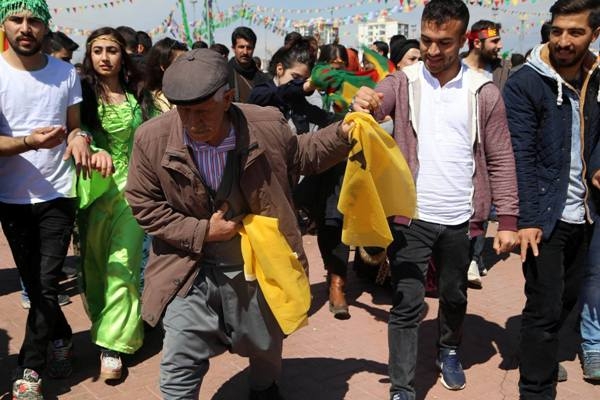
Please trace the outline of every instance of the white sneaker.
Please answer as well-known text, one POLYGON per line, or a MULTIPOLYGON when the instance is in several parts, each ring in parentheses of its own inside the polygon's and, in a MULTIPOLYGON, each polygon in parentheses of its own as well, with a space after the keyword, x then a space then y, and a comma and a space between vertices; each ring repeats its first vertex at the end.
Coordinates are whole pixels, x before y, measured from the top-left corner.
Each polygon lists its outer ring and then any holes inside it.
POLYGON ((475 261, 471 261, 468 271, 468 282, 472 287, 477 288, 482 288, 482 282, 477 263, 475 261))

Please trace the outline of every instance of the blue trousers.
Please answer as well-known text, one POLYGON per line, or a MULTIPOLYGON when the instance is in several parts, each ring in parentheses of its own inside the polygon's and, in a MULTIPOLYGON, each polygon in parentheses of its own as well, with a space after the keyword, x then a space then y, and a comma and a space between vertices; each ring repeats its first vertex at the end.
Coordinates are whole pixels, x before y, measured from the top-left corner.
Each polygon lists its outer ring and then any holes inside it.
POLYGON ((585 352, 596 351, 600 352, 600 221, 596 221, 593 226, 593 230, 584 268, 584 274, 582 284, 580 302, 582 307, 581 318, 581 322, 582 350, 585 352))

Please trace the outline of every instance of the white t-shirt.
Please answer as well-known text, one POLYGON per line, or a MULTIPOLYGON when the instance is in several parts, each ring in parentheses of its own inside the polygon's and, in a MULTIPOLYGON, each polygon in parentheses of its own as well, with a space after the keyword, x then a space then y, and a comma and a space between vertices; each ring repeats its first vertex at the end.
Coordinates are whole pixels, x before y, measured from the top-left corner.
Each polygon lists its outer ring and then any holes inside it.
MULTIPOLYGON (((27 136, 33 129, 57 125, 66 126, 67 108, 82 101, 80 80, 74 67, 67 63, 49 56, 47 64, 43 69, 35 71, 25 71, 14 68, 0 54, 0 134, 13 137, 27 136)), ((0 201, 12 204, 31 204, 43 202, 63 197, 75 197, 75 172, 72 160, 62 161, 66 146, 66 142, 51 149, 41 149, 37 151, 28 151, 14 156, 0 157, 0 201)))
POLYGON ((442 87, 423 65, 420 72, 421 89, 420 120, 418 130, 418 151, 419 167, 416 184, 417 194, 417 204, 419 219, 428 222, 449 225, 456 225, 466 222, 472 215, 473 176, 474 172, 473 147, 469 126, 468 103, 469 90, 465 72, 467 67, 463 65, 458 75, 442 87))

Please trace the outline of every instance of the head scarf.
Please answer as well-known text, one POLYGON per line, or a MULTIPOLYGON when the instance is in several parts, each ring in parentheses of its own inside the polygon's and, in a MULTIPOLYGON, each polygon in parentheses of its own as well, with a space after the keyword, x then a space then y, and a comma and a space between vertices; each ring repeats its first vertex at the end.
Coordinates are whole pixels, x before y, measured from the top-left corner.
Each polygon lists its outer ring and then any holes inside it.
POLYGON ((418 41, 414 39, 408 39, 406 40, 398 40, 393 43, 391 47, 390 57, 395 66, 397 65, 408 51, 413 48, 419 50, 420 46, 418 41))
POLYGON ((0 23, 2 23, 10 16, 25 11, 29 11, 33 17, 37 18, 44 22, 45 25, 48 25, 51 18, 50 12, 47 4, 45 0, 2 0, 0 3, 0 23))

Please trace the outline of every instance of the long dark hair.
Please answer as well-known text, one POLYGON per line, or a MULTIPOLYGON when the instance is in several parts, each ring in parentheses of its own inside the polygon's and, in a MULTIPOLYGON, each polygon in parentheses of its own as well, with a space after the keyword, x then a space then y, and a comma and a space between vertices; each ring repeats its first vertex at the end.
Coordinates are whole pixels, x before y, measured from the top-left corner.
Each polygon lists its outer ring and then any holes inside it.
POLYGON ((284 46, 278 49, 271 59, 269 66, 269 72, 272 76, 276 76, 276 69, 278 64, 281 63, 286 70, 291 67, 296 63, 307 65, 310 71, 313 67, 316 59, 316 54, 309 38, 305 37, 294 37, 287 42, 284 46))
POLYGON ((332 43, 325 45, 321 46, 319 55, 318 62, 326 63, 330 63, 338 59, 343 61, 346 66, 348 65, 348 55, 345 46, 337 43, 332 43))
POLYGON ((164 72, 167 68, 174 60, 174 51, 188 51, 187 45, 171 38, 164 38, 155 43, 148 52, 145 62, 145 70, 144 89, 142 95, 142 100, 141 105, 143 114, 152 116, 156 109, 151 93, 153 91, 162 89, 162 81, 164 72))
MULTIPOLYGON (((125 50, 125 42, 122 35, 115 29, 110 27, 104 27, 95 30, 91 33, 86 42, 86 51, 83 63, 81 79, 82 87, 82 95, 83 99, 81 107, 81 114, 82 124, 87 128, 95 132, 99 132, 106 133, 102 127, 98 110, 98 104, 108 103, 108 94, 94 68, 91 58, 91 45, 94 40, 101 36, 110 36, 118 43, 120 48, 122 65, 118 76, 120 84, 124 91, 133 94, 140 103, 143 97, 142 93, 141 77, 135 65, 125 50)), ((142 112, 144 121, 150 116, 142 112)))
POLYGON ((146 58, 145 77, 145 88, 151 91, 162 89, 162 82, 164 71, 174 60, 174 51, 188 51, 187 45, 171 38, 165 38, 156 42, 151 48, 146 58))

